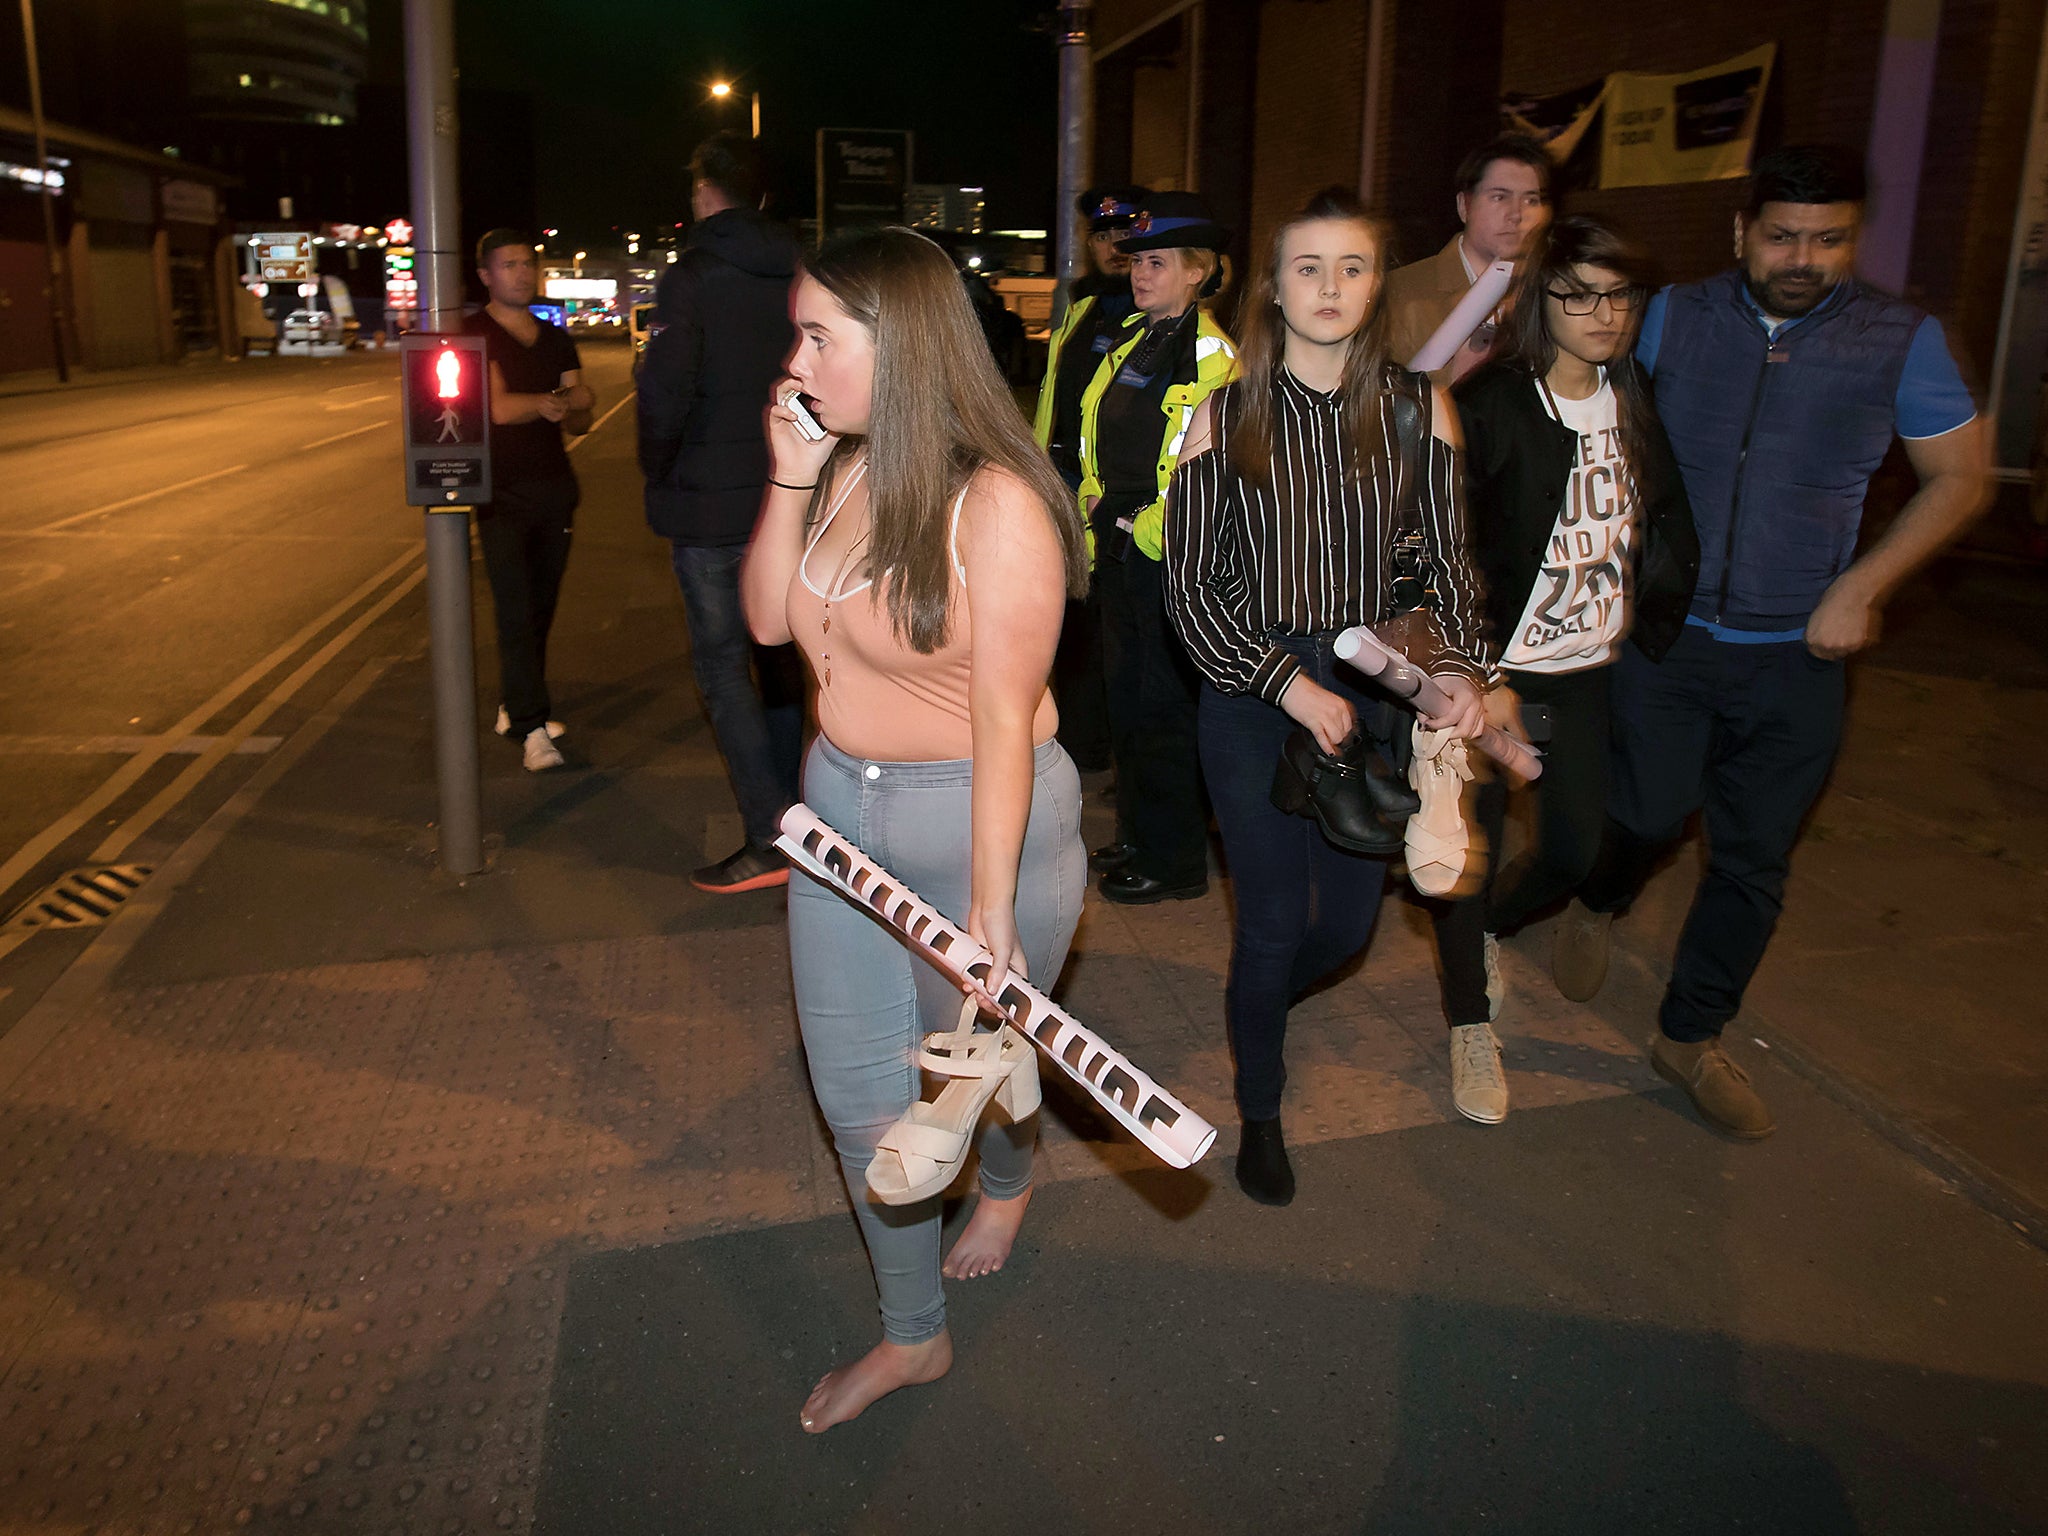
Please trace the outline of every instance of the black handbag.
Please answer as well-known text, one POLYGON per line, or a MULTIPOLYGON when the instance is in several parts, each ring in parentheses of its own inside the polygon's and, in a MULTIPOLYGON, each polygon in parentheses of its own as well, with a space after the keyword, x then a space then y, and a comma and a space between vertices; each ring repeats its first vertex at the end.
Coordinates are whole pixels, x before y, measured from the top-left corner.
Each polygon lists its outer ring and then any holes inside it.
POLYGON ((1421 504, 1427 470, 1426 449, 1433 399, 1425 376, 1397 371, 1387 398, 1397 446, 1395 515, 1391 554, 1394 577, 1391 587, 1392 616, 1370 626, 1381 640, 1424 672, 1431 672, 1446 644, 1436 614, 1439 603, 1434 570, 1429 560, 1421 504))

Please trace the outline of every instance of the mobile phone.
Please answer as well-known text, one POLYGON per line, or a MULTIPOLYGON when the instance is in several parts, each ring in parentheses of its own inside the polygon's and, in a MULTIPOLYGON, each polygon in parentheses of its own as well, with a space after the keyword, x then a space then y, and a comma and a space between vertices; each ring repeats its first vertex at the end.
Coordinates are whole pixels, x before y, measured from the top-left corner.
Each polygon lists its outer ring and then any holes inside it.
POLYGON ((785 398, 794 416, 796 429, 805 440, 813 442, 821 441, 827 434, 806 406, 803 396, 794 392, 785 398))

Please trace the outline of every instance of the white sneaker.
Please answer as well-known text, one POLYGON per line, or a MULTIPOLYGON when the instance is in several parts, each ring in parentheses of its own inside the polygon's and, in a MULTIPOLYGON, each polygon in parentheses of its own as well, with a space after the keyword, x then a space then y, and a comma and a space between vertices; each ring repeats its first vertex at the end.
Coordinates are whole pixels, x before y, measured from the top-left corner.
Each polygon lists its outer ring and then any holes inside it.
POLYGON ((1489 1024, 1481 1023, 1452 1028, 1450 1035, 1453 1104, 1466 1118, 1491 1125, 1503 1121, 1508 1111, 1508 1094, 1500 1058, 1500 1046, 1489 1024))
MULTIPOLYGON (((495 733, 502 737, 509 737, 511 733, 511 723, 507 709, 502 704, 498 707, 493 728, 495 733)), ((559 739, 565 735, 567 727, 561 722, 549 719, 545 724, 545 730, 550 738, 559 739)))
POLYGON ((1504 987, 1499 966, 1499 946, 1497 936, 1486 932, 1483 936, 1483 962, 1485 977, 1485 989, 1489 1007, 1488 1022, 1498 1021, 1504 998, 1504 987))
POLYGON ((536 728, 526 736, 523 748, 523 764, 527 771, 537 772, 564 766, 565 760, 546 728, 536 728))

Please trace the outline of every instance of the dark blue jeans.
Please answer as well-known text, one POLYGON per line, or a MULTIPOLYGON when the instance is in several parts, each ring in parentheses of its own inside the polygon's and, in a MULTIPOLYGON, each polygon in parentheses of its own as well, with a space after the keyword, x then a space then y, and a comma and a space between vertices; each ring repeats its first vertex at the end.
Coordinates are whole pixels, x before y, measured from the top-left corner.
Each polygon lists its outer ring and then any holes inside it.
POLYGON ((672 541, 672 563, 682 594, 691 647, 693 673, 742 818, 748 844, 766 848, 778 834, 780 814, 797 799, 804 701, 801 664, 793 646, 756 647, 747 629, 739 593, 739 574, 746 546, 697 546, 672 541))
POLYGON ((1650 868, 1695 811, 1704 809, 1709 864, 1681 933, 1660 1015, 1661 1028, 1673 1040, 1695 1042, 1717 1036, 1736 1012, 1779 918, 1790 853, 1802 822, 1824 784, 1839 746, 1845 703, 1845 667, 1813 656, 1801 642, 1749 645, 1718 642, 1697 626, 1687 626, 1660 664, 1625 645, 1613 670, 1611 775, 1608 835, 1580 897, 1592 911, 1617 911, 1634 898, 1650 868))
MULTIPOLYGON (((1198 704, 1198 734, 1202 767, 1222 839, 1234 893, 1234 929, 1224 1007, 1234 1061, 1236 1101, 1242 1118, 1258 1121, 1279 1116, 1285 1082, 1284 1045, 1288 1009, 1300 994, 1356 955, 1371 937, 1383 891, 1388 863, 1339 850, 1328 843, 1313 820, 1280 812, 1271 804, 1270 791, 1283 742, 1296 725, 1280 708, 1252 695, 1226 695, 1204 683, 1198 704)), ((1309 677, 1353 699, 1361 715, 1383 738, 1394 722, 1391 705, 1366 692, 1361 678, 1335 661, 1327 641, 1289 638, 1281 642, 1302 659, 1309 677)))

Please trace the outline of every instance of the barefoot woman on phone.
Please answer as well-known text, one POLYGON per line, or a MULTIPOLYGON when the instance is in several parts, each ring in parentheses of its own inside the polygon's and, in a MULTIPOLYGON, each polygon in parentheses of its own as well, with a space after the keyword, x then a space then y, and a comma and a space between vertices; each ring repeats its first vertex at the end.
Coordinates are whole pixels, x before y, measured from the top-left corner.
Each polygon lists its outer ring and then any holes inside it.
MULTIPOLYGON (((904 228, 836 239, 809 262, 794 292, 799 345, 769 413, 772 478, 742 579, 750 628, 764 645, 796 641, 817 678, 820 733, 804 767, 804 801, 988 948, 996 962, 1050 986, 1066 957, 1087 880, 1077 772, 1054 738, 1058 717, 1046 685, 1067 598, 1086 590, 1083 530, 1074 501, 1033 439, 996 371, 952 263, 937 245, 904 228), (796 392, 826 435, 810 441, 798 426, 796 392)), ((989 1118, 979 1127, 980 1197, 971 1220, 941 1267, 939 1196, 884 1206, 870 1196, 869 1162, 902 1155, 878 1143, 921 1093, 916 1054, 925 1034, 953 1029, 962 995, 888 931, 814 880, 793 873, 788 914, 795 994, 814 1091, 832 1133, 876 1277, 884 1335, 873 1351, 823 1377, 802 1406, 802 1426, 815 1433, 852 1418, 889 1391, 939 1378, 952 1363, 941 1278, 977 1278, 1003 1266, 1028 1203, 1036 1119, 989 1118)))

